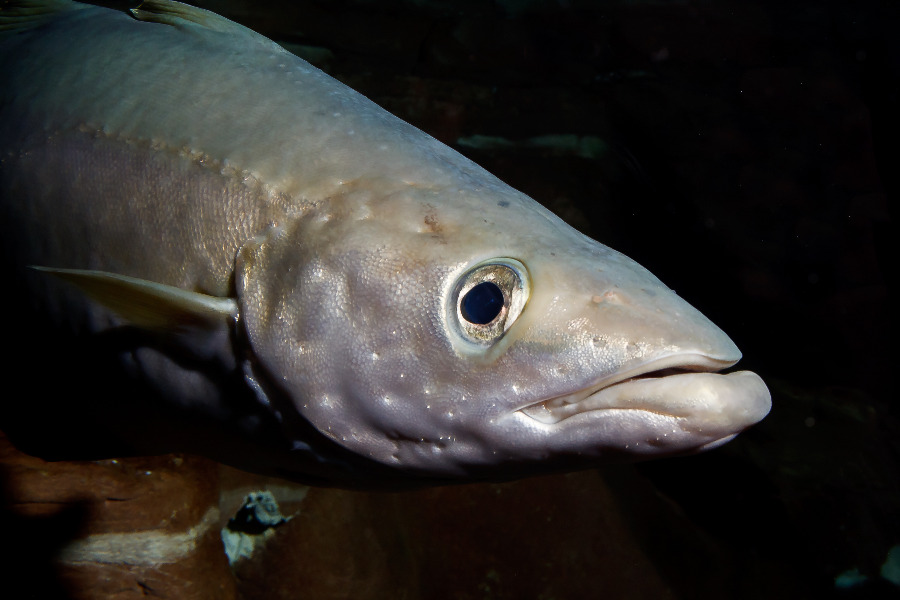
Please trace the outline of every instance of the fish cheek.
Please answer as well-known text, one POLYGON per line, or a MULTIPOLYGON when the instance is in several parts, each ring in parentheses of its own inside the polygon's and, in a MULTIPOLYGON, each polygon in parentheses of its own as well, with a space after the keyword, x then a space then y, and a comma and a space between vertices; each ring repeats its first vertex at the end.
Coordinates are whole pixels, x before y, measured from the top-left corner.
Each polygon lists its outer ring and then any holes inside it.
POLYGON ((297 241, 305 237, 299 224, 288 232, 274 228, 243 246, 236 261, 235 284, 239 305, 241 326, 251 350, 249 378, 259 391, 277 387, 281 393, 260 398, 278 412, 298 412, 322 433, 351 449, 390 463, 398 439, 424 436, 431 428, 421 425, 429 420, 428 396, 435 388, 432 370, 441 365, 431 348, 442 324, 433 322, 441 302, 427 283, 429 275, 398 257, 354 246, 352 241, 336 236, 312 250, 297 241))

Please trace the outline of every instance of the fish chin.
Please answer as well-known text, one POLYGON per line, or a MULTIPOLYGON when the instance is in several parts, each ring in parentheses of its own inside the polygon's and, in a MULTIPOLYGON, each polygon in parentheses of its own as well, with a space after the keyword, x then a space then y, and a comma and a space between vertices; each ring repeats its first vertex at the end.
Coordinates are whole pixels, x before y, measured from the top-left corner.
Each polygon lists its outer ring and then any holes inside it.
POLYGON ((616 423, 632 442, 643 439, 644 445, 628 443, 617 449, 635 453, 685 452, 714 448, 732 439, 736 434, 764 418, 771 408, 770 394, 760 377, 748 370, 724 374, 709 372, 664 371, 653 371, 653 376, 632 377, 596 388, 534 404, 518 411, 546 427, 563 443, 567 433, 577 431, 579 440, 590 436, 590 428, 598 428, 608 435, 611 423, 616 423), (636 440, 634 434, 639 430, 643 432, 636 440))

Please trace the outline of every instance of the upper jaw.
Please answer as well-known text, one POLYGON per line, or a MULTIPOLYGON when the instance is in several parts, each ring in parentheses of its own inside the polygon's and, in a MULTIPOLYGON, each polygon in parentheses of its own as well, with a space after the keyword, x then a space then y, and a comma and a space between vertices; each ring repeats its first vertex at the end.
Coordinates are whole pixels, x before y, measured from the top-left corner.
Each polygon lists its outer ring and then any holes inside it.
MULTIPOLYGON (((641 410, 675 418, 687 416, 698 409, 697 402, 686 402, 684 397, 677 398, 663 390, 677 379, 683 380, 678 383, 690 383, 682 379, 685 375, 704 374, 708 376, 735 364, 737 360, 722 360, 699 354, 680 354, 660 358, 631 369, 603 379, 583 389, 538 402, 519 409, 521 413, 545 425, 551 425, 580 414, 605 409, 620 409, 641 410)), ((680 392, 688 391, 691 386, 679 385, 680 392)), ((710 404, 707 399, 699 404, 710 404)))

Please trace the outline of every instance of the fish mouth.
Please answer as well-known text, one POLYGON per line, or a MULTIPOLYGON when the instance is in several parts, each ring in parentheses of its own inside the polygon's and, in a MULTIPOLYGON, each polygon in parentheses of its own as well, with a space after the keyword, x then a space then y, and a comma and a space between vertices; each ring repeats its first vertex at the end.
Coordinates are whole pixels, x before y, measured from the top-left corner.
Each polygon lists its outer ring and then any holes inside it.
POLYGON ((735 364, 736 360, 723 360, 701 355, 678 355, 658 359, 629 371, 600 381, 590 387, 529 405, 518 411, 545 426, 553 426, 582 415, 596 415, 601 411, 639 411, 653 415, 656 420, 676 421, 682 430, 703 433, 704 437, 715 436, 709 446, 726 442, 738 432, 762 419, 771 407, 770 395, 764 383, 756 374, 748 371, 740 371, 724 374, 718 372, 735 364))

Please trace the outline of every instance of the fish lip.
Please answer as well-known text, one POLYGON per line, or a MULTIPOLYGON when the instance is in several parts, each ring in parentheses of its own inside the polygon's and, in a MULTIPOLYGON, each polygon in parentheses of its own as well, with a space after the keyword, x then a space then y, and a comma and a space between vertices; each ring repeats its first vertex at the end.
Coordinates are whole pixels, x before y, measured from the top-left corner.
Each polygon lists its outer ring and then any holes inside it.
MULTIPOLYGON (((718 359, 706 355, 690 353, 668 356, 651 361, 628 371, 604 378, 586 388, 533 403, 518 409, 516 411, 544 425, 554 425, 574 416, 603 409, 597 408, 576 409, 587 399, 602 391, 640 379, 656 379, 690 373, 717 373, 736 364, 738 360, 718 359)), ((616 410, 637 410, 654 413, 664 417, 676 419, 683 418, 683 416, 645 407, 620 408, 616 410)))

